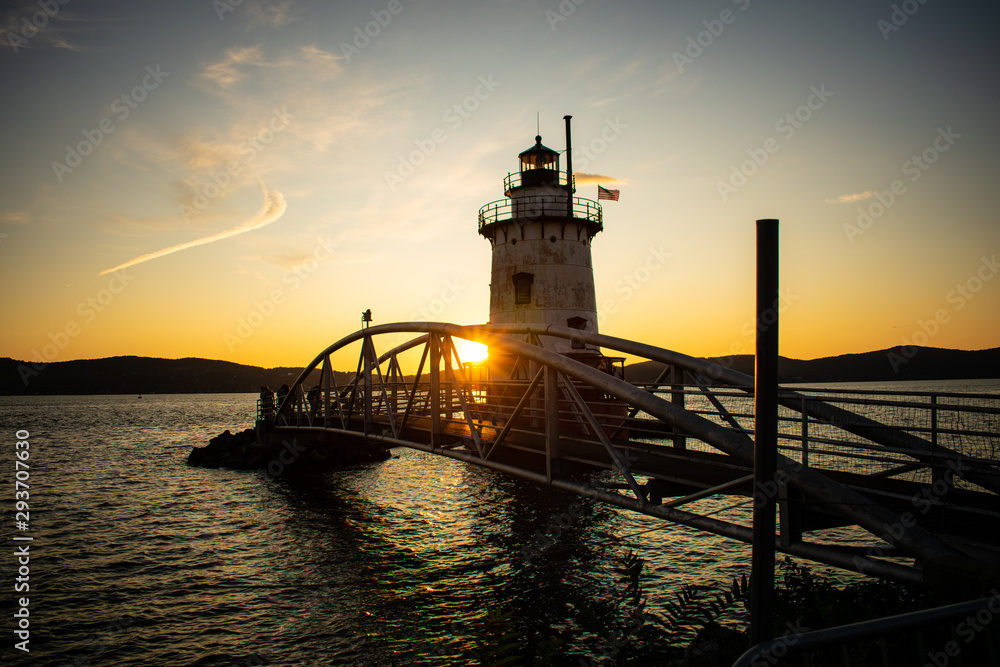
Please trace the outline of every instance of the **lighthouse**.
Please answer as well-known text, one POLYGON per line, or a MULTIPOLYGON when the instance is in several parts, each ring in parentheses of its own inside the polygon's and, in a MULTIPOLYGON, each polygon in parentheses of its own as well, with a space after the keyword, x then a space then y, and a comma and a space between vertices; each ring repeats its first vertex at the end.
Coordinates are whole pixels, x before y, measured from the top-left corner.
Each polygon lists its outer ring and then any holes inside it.
MULTIPOLYGON (((566 130, 566 171, 560 170, 560 154, 542 144, 542 136, 535 136, 535 144, 518 155, 519 169, 504 178, 504 198, 485 205, 479 210, 479 233, 490 242, 492 249, 490 296, 490 323, 555 325, 597 333, 598 326, 591 247, 594 237, 603 229, 602 208, 596 201, 575 197, 575 184, 572 172, 570 116, 564 118, 566 130)), ((542 336, 543 347, 597 366, 603 358, 598 348, 582 341, 542 336)))

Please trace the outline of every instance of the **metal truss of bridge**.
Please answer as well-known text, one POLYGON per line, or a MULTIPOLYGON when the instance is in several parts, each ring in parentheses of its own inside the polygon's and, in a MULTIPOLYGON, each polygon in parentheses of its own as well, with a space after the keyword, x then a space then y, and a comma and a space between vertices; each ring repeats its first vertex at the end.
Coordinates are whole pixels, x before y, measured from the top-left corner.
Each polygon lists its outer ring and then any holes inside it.
MULTIPOLYGON (((374 326, 359 330, 323 350, 304 370, 277 411, 258 415, 258 439, 272 441, 290 438, 324 447, 408 447, 497 470, 693 528, 751 543, 750 511, 755 498, 753 479, 753 379, 729 368, 645 344, 568 328, 538 325, 476 325, 412 322, 374 326), (609 367, 550 351, 542 343, 562 338, 584 347, 666 365, 652 382, 627 382, 609 367), (502 376, 460 361, 455 342, 460 339, 488 344, 491 358, 507 360, 502 376), (356 373, 346 382, 338 382, 330 358, 359 347, 356 373)), ((918 581, 932 564, 979 568, 1000 565, 1000 395, 861 392, 781 388, 780 395, 778 471, 773 481, 761 485, 757 492, 777 498, 779 513, 776 549, 787 554, 881 577, 918 581), (841 527, 836 544, 823 531, 841 527)))

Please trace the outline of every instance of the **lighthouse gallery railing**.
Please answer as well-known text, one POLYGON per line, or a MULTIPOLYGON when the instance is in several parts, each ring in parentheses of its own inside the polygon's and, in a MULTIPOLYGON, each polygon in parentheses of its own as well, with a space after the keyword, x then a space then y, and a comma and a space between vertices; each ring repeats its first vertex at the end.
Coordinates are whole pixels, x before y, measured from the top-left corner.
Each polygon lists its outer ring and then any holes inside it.
MULTIPOLYGON (((491 224, 520 218, 569 217, 564 193, 561 197, 557 195, 542 195, 499 200, 487 204, 479 210, 479 229, 491 224)), ((598 224, 599 230, 603 229, 602 208, 596 201, 575 197, 572 201, 572 218, 598 224)))

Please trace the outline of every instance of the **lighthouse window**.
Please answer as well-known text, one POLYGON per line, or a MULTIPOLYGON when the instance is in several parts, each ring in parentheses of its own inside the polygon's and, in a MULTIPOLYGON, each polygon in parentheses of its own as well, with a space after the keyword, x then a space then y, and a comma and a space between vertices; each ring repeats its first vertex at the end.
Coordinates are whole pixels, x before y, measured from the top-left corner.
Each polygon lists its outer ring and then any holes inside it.
POLYGON ((515 304, 530 304, 532 294, 533 274, 527 273, 518 273, 513 276, 514 292, 514 300, 515 304))

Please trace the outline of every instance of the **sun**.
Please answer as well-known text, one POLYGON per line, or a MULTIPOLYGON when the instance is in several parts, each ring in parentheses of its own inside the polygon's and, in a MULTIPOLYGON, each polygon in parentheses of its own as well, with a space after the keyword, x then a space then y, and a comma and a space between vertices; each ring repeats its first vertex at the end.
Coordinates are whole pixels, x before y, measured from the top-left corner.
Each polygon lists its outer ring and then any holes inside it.
POLYGON ((452 338, 460 359, 464 363, 476 363, 485 360, 488 356, 488 347, 483 344, 459 338, 452 338))

